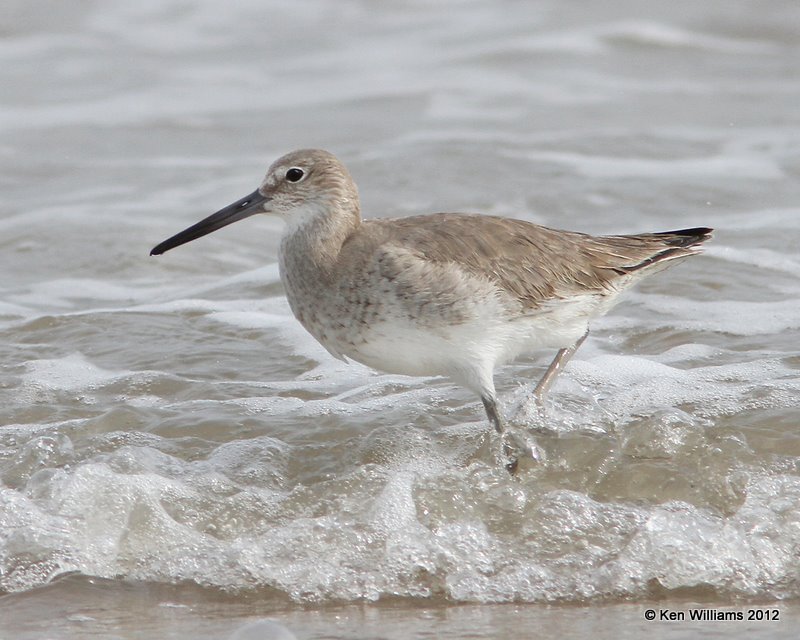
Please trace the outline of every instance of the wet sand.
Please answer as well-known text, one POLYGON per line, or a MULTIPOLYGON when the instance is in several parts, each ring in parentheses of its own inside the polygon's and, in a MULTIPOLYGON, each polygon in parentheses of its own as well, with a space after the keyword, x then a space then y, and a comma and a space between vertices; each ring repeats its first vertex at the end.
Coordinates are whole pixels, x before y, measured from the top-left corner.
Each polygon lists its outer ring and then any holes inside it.
POLYGON ((399 599, 372 603, 330 604, 318 607, 293 605, 279 595, 264 592, 235 595, 188 585, 164 585, 95 579, 72 575, 63 577, 45 587, 0 598, 0 638, 15 640, 93 638, 225 638, 244 625, 260 619, 275 620, 294 633, 299 640, 363 640, 370 639, 403 640, 438 638, 489 640, 497 638, 592 638, 596 640, 631 640, 644 637, 662 639, 709 637, 795 639, 800 625, 800 602, 737 602, 700 598, 667 598, 628 602, 550 605, 526 604, 478 605, 399 599), (692 621, 691 612, 705 611, 704 616, 742 616, 743 620, 692 621), (647 611, 655 612, 656 620, 646 620, 647 611))

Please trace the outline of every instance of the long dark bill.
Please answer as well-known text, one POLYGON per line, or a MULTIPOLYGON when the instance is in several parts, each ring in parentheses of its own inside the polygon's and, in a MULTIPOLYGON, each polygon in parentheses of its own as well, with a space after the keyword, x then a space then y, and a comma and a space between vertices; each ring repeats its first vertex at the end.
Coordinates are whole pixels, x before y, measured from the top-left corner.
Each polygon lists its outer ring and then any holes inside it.
POLYGON ((160 255, 171 249, 201 237, 239 220, 264 211, 262 206, 268 199, 257 190, 162 242, 151 250, 150 255, 160 255))

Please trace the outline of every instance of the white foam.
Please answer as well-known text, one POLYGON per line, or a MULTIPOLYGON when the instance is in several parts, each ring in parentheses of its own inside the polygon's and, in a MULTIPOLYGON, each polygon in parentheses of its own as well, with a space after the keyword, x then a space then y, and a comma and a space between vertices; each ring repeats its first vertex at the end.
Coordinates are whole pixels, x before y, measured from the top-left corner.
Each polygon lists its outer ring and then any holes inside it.
POLYGON ((640 296, 634 293, 630 296, 655 314, 657 321, 661 326, 678 328, 700 332, 716 332, 739 336, 752 336, 778 334, 800 327, 800 302, 793 298, 775 301, 718 300, 688 300, 674 296, 651 294, 640 296))
POLYGON ((404 530, 412 530, 421 526, 417 520, 416 507, 413 497, 413 489, 416 478, 414 474, 404 470, 391 475, 383 489, 373 500, 367 517, 371 526, 385 535, 394 532, 404 530))
POLYGON ((270 487, 277 487, 281 485, 290 453, 290 447, 279 439, 267 436, 253 438, 223 443, 215 449, 201 467, 204 474, 207 469, 222 474, 241 485, 254 485, 261 488, 270 487))
MULTIPOLYGON (((576 491, 552 490, 540 495, 536 482, 519 482, 481 466, 462 468, 429 457, 429 443, 403 462, 404 434, 393 428, 386 434, 400 454, 389 467, 366 466, 313 487, 298 486, 287 494, 266 489, 285 473, 287 446, 270 437, 231 442, 213 449, 205 459, 188 462, 152 449, 159 441, 124 447, 68 469, 50 470, 31 479, 30 492, 0 491, 0 587, 23 590, 68 569, 110 578, 121 575, 143 580, 192 581, 226 588, 275 587, 298 601, 373 600, 388 595, 446 598, 479 602, 546 601, 645 594, 654 580, 669 590, 708 584, 726 593, 765 596, 779 583, 792 594, 793 550, 800 541, 795 514, 800 513, 800 480, 792 476, 753 474, 747 485, 743 503, 728 515, 682 502, 646 505, 598 501, 576 491), (35 566, 22 560, 32 554, 39 559, 35 566), (511 513, 515 524, 500 525, 511 513)), ((664 375, 664 367, 647 367, 617 378, 627 384, 632 374, 664 375)))
POLYGON ((751 596, 761 593, 765 584, 780 584, 792 572, 791 547, 800 541, 800 534, 778 523, 785 519, 789 508, 795 510, 800 506, 800 480, 784 475, 780 477, 757 477, 748 485, 747 498, 736 514, 729 518, 719 517, 683 503, 668 503, 654 509, 645 524, 630 541, 619 563, 629 572, 631 583, 641 584, 654 579, 668 589, 708 584, 721 586, 751 596), (777 525, 782 533, 777 539, 770 536, 777 525))
POLYGON ((22 376, 24 384, 32 388, 54 391, 67 391, 71 392, 99 387, 119 379, 130 376, 134 372, 126 371, 110 371, 99 367, 91 363, 81 353, 74 353, 62 358, 45 359, 30 361, 25 364, 27 372, 22 376))

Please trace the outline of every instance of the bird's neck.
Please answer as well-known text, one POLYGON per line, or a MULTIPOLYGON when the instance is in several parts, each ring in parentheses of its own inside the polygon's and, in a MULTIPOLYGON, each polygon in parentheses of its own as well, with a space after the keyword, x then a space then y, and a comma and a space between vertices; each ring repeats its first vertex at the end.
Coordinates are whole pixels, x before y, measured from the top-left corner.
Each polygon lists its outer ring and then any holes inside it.
POLYGON ((358 203, 350 201, 335 207, 310 207, 305 211, 300 211, 288 221, 281 242, 279 259, 282 275, 295 276, 294 279, 324 281, 330 280, 333 276, 342 246, 350 235, 355 232, 361 223, 358 203))

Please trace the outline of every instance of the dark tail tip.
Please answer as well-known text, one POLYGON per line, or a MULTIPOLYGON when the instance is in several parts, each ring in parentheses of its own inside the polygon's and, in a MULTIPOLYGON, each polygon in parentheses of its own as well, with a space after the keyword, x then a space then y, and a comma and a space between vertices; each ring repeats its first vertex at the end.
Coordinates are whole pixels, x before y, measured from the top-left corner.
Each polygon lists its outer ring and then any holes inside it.
POLYGON ((708 240, 712 237, 713 229, 704 227, 700 227, 673 231, 656 233, 655 235, 663 239, 667 245, 677 247, 691 247, 702 243, 708 240))

